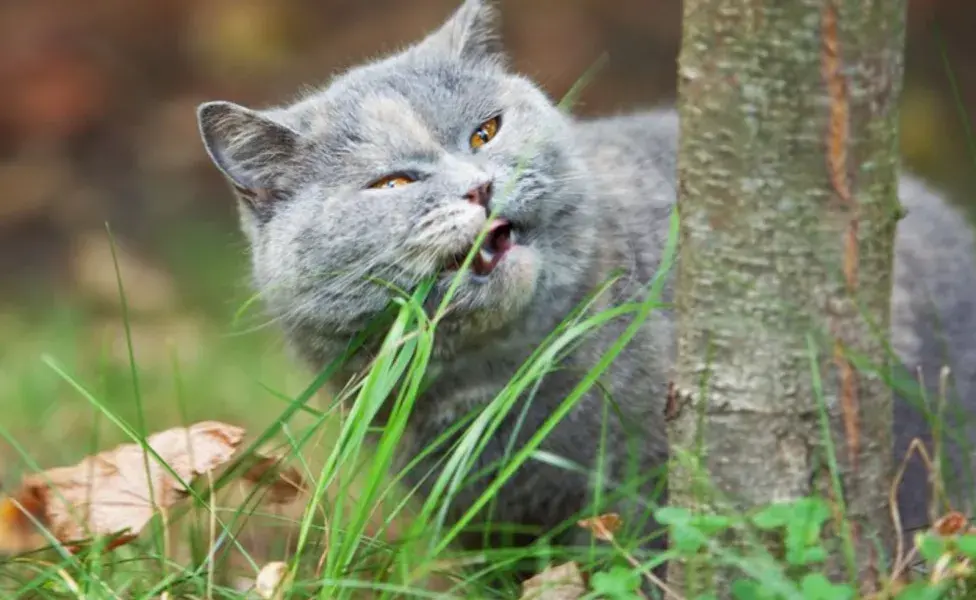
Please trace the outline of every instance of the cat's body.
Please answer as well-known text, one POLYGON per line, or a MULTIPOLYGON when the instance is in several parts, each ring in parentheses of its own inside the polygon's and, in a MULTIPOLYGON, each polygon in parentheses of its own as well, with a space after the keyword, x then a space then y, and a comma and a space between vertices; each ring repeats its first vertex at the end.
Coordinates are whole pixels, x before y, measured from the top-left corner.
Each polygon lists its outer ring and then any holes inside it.
MULTIPOLYGON (((437 400, 417 403, 411 451, 419 452, 467 412, 485 405, 501 390, 545 334, 566 318, 568 312, 607 281, 617 269, 625 269, 626 277, 600 300, 602 307, 631 299, 644 290, 656 271, 668 236, 674 196, 674 152, 677 139, 677 120, 672 110, 653 113, 576 123, 573 127, 573 143, 583 162, 592 199, 599 199, 601 209, 588 216, 588 227, 598 241, 588 258, 577 265, 584 274, 579 286, 565 295, 558 310, 542 307, 546 314, 527 318, 547 324, 542 328, 529 328, 527 336, 517 327, 477 348, 435 361, 436 380, 425 397, 437 400)), ((596 473, 601 459, 608 486, 627 480, 627 468, 637 466, 643 473, 660 465, 667 455, 663 417, 671 358, 672 322, 667 311, 655 311, 621 356, 609 368, 600 380, 626 417, 617 418, 596 389, 586 395, 546 439, 541 448, 596 473)), ((591 485, 581 473, 535 461, 517 473, 499 499, 493 515, 495 521, 528 524, 547 530, 564 522, 586 506, 591 485)), ((476 465, 475 470, 503 457, 515 431, 517 449, 532 436, 621 333, 629 320, 620 318, 593 333, 586 343, 561 363, 560 369, 547 375, 532 400, 532 409, 523 415, 518 408, 511 413, 476 465)), ((484 489, 475 485, 458 496, 457 507, 466 508, 484 489)), ((660 501, 662 496, 652 493, 657 480, 645 476, 643 490, 648 499, 660 501)), ((664 298, 670 298, 670 286, 665 287, 664 298)))
MULTIPOLYGON (((227 103, 209 103, 200 108, 201 129, 208 151, 239 193, 243 228, 252 245, 255 281, 267 305, 301 355, 317 368, 335 358, 353 335, 388 304, 390 291, 363 279, 368 274, 408 288, 467 250, 487 222, 486 200, 504 203, 498 215, 507 221, 488 242, 504 258, 481 275, 466 274, 456 296, 454 312, 440 325, 433 369, 437 376, 412 413, 402 454, 406 461, 469 411, 491 400, 525 359, 567 314, 619 267, 628 275, 613 291, 615 301, 629 296, 654 275, 666 240, 675 193, 676 114, 668 110, 582 122, 561 114, 532 83, 503 69, 492 33, 489 6, 470 0, 436 33, 403 53, 345 74, 324 90, 286 108, 257 112, 227 103)), ((914 180, 905 179, 901 195, 909 215, 899 224, 893 316, 893 343, 910 369, 923 363, 932 382, 942 359, 934 354, 922 307, 932 299, 946 324, 960 393, 968 399, 976 361, 976 266, 972 237, 962 217, 914 180)), ((591 469, 601 453, 612 478, 623 478, 628 459, 636 458, 644 471, 659 466, 666 456, 664 410, 674 334, 668 312, 658 310, 603 378, 627 422, 640 427, 638 451, 629 452, 620 418, 609 418, 606 449, 599 451, 604 400, 592 391, 546 440, 543 449, 591 469)), ((560 467, 530 461, 499 494, 493 520, 551 527, 573 516, 588 500, 588 480, 560 467)), ((526 417, 515 411, 478 463, 483 465, 501 458, 517 419, 524 418, 518 438, 528 439, 624 326, 614 324, 595 335, 542 384, 526 417)), ((898 449, 924 430, 920 417, 899 408, 898 449)), ((910 493, 904 497, 908 523, 924 518, 924 497, 910 493)), ((442 274, 432 302, 438 301, 454 273, 442 274)), ((456 505, 464 509, 480 488, 463 492, 456 505)), ((913 486, 925 485, 916 471, 913 486)))

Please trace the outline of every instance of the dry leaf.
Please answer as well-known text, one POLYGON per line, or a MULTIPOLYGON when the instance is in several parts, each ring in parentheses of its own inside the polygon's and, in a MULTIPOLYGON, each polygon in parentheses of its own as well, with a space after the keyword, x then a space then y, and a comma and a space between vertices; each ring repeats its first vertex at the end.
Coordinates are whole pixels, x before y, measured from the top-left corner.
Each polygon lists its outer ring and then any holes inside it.
POLYGON ((36 520, 43 519, 43 502, 34 492, 29 492, 16 499, 8 497, 0 500, 0 552, 11 553, 19 553, 42 547, 46 544, 46 540, 34 524, 36 520))
POLYGON ((537 575, 523 582, 521 600, 576 600, 586 594, 584 581, 577 564, 573 561, 554 567, 548 567, 537 575))
POLYGON ((179 480, 154 457, 137 444, 126 444, 87 458, 75 465, 57 468, 25 477, 20 490, 0 503, 0 550, 22 551, 28 547, 36 547, 39 535, 28 514, 41 523, 57 539, 63 542, 80 541, 95 535, 122 534, 109 544, 112 548, 134 539, 158 509, 166 510, 187 496, 188 491, 181 481, 188 484, 197 476, 213 470, 231 460, 244 436, 244 429, 217 422, 201 422, 185 428, 175 428, 148 436, 147 442, 178 476, 179 480))
POLYGON ((938 519, 933 526, 933 530, 940 536, 950 536, 964 533, 969 526, 969 522, 965 515, 957 511, 953 511, 938 519))
POLYGON ((242 479, 252 484, 264 487, 266 492, 263 496, 263 501, 272 504, 284 505, 292 502, 305 490, 304 479, 295 467, 281 467, 281 458, 257 454, 252 458, 252 463, 241 475, 242 479))
POLYGON ((264 566, 258 574, 255 583, 255 590, 260 597, 266 600, 280 600, 283 596, 285 591, 290 583, 289 573, 287 564, 283 562, 271 562, 264 566))
POLYGON ((621 520, 618 514, 613 513, 603 515, 578 521, 578 526, 588 529, 596 538, 605 541, 613 541, 615 532, 620 528, 621 520))

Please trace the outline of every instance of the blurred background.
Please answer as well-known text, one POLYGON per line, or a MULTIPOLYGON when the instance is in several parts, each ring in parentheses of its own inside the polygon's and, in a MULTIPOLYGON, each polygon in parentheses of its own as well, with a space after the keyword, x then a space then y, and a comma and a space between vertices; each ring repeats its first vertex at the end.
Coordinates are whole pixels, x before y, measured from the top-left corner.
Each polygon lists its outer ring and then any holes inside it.
MULTIPOLYGON (((286 405, 266 388, 292 395, 308 381, 255 307, 244 310, 248 297, 245 247, 237 231, 232 197, 206 158, 197 136, 194 109, 200 101, 223 98, 252 106, 288 100, 303 86, 323 84, 333 72, 409 43, 440 23, 456 5, 456 0, 3 0, 0 4, 0 242, 0 434, 0 478, 9 478, 32 465, 78 460, 80 450, 125 439, 106 413, 154 430, 199 418, 223 419, 257 428, 286 405), (118 260, 129 311, 123 320, 115 269, 118 260), (114 260, 105 223, 109 223, 116 247, 114 260), (128 339, 132 338, 136 369, 130 366, 128 339)), ((614 113, 673 99, 682 4, 677 0, 502 0, 503 34, 517 67, 537 80, 553 97, 561 97, 604 51, 611 59, 583 93, 577 113, 614 113)), ((976 116, 976 3, 972 0, 911 0, 902 139, 907 165, 949 190, 955 200, 976 211, 976 155, 968 149, 962 112, 976 116)))

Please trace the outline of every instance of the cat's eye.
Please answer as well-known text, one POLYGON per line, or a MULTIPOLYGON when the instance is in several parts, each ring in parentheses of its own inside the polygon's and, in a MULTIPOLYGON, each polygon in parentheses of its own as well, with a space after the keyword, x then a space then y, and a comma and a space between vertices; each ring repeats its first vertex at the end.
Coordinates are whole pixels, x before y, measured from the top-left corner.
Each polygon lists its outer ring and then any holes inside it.
POLYGON ((471 148, 476 150, 482 147, 492 140, 498 132, 501 123, 500 118, 496 116, 480 125, 473 133, 470 138, 470 144, 471 148))
POLYGON ((381 189, 402 187, 410 184, 416 181, 416 179, 406 174, 400 173, 384 177, 370 184, 368 187, 372 189, 381 189))

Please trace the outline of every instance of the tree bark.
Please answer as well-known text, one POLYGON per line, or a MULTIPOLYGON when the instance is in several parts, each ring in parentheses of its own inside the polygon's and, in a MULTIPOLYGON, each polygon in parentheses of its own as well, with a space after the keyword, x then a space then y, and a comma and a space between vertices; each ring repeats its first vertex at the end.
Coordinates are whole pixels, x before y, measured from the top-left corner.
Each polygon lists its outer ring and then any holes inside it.
MULTIPOLYGON (((742 509, 818 494, 841 506, 854 526, 857 574, 864 590, 877 584, 876 534, 886 543, 894 539, 886 501, 892 469, 892 393, 880 378, 856 371, 847 357, 853 353, 887 369, 886 353, 899 167, 897 106, 902 85, 906 0, 685 0, 682 49, 679 62, 681 131, 679 170, 680 256, 676 275, 677 351, 669 435, 674 458, 669 483, 671 504, 707 512, 716 500, 688 461, 676 459, 689 453, 698 457, 710 487, 742 509), (831 481, 820 413, 825 404, 843 492, 838 499, 831 481), (815 389, 815 367, 823 386, 819 399, 815 389)), ((675 562, 668 573, 670 581, 690 597, 708 589, 727 597, 730 574, 675 562)), ((832 573, 840 575, 844 560, 831 556, 832 573)))

